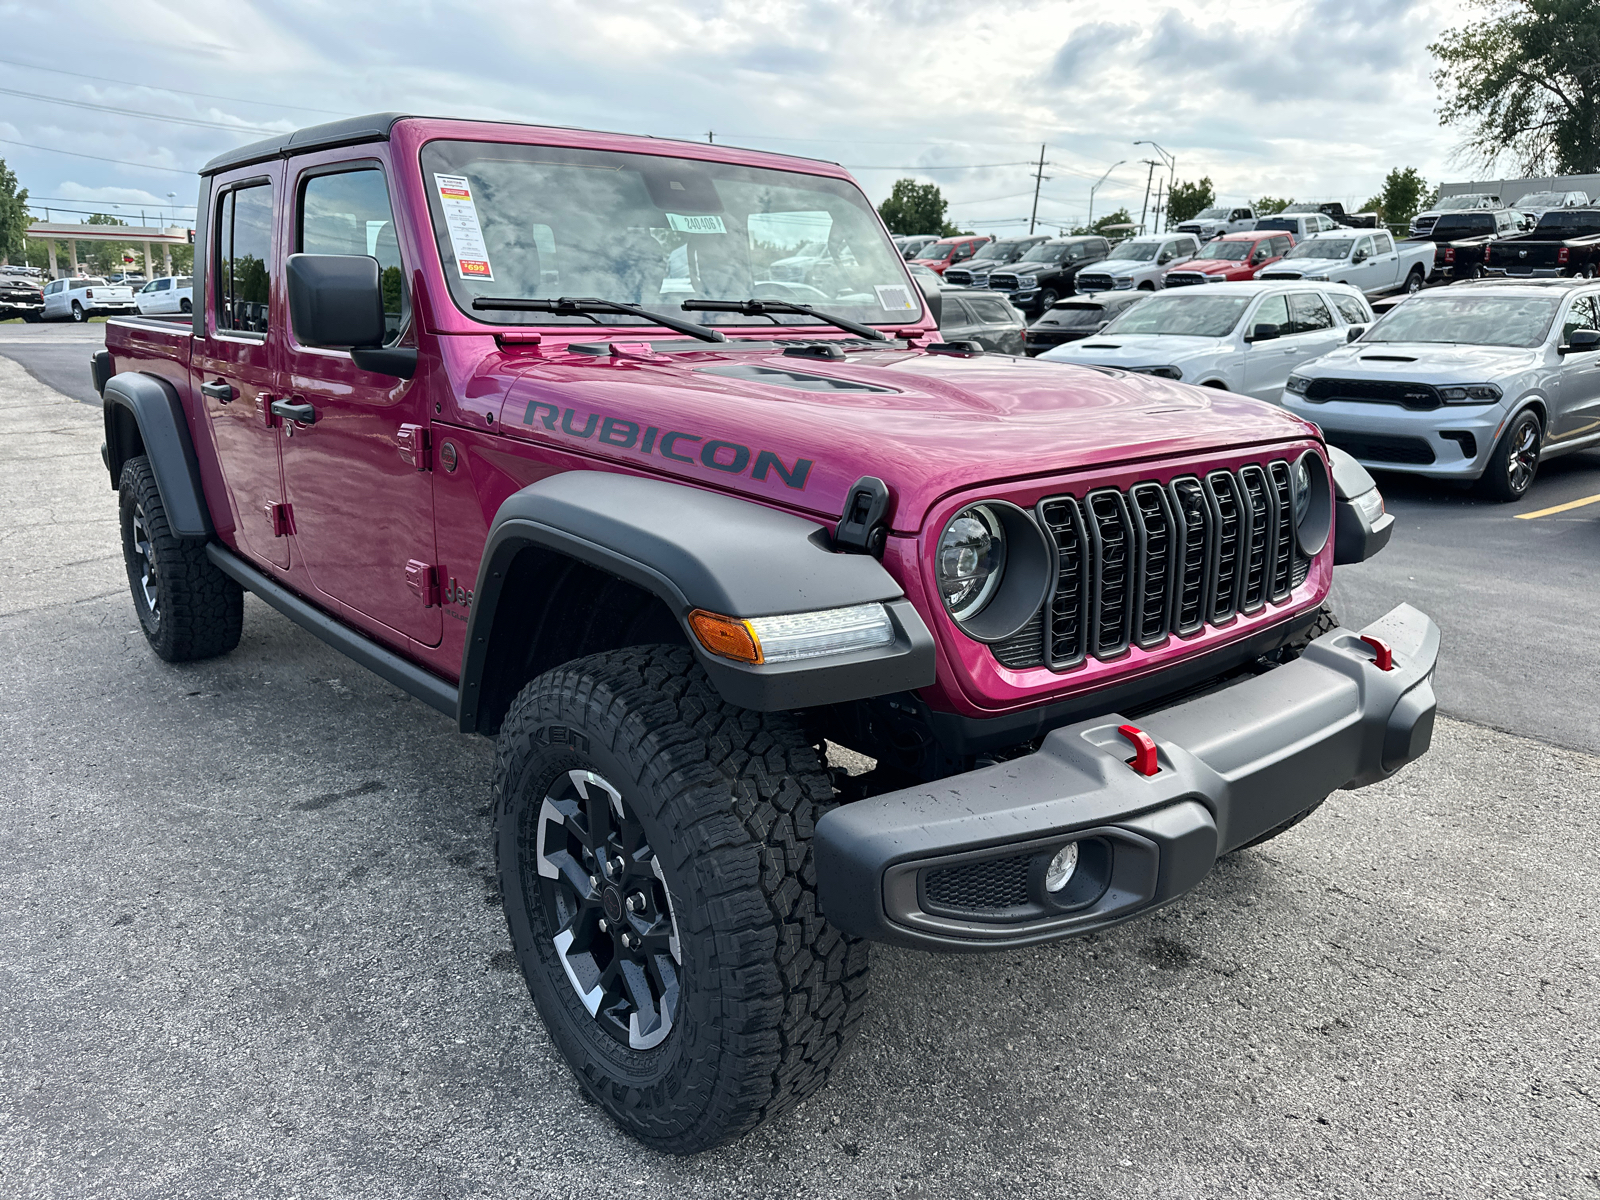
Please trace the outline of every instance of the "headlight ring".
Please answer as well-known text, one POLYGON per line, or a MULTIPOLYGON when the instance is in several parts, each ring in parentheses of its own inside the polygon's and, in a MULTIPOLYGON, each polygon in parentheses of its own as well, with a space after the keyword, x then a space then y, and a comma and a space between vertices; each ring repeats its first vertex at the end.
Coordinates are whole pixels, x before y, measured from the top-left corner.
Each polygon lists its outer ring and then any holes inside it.
POLYGON ((962 507, 946 524, 935 547, 934 573, 937 587, 946 611, 963 633, 981 642, 999 642, 1017 633, 1038 611, 1048 594, 1054 562, 1052 546, 1034 519, 1019 507, 1006 501, 986 500, 962 507))
POLYGON ((1297 459, 1291 469, 1292 505, 1296 542, 1307 557, 1314 558, 1326 545, 1332 529, 1332 484, 1325 461, 1314 451, 1308 450, 1297 459))

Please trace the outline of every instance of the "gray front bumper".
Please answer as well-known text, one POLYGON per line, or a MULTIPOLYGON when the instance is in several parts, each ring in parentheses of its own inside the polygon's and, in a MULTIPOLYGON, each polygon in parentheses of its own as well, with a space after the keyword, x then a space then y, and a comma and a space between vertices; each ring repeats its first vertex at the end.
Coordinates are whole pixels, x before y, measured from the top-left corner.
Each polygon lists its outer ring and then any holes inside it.
POLYGON ((1314 641, 1300 659, 1211 694, 1130 721, 1114 714, 1054 730, 1031 755, 934 782, 838 807, 818 821, 815 840, 819 900, 830 923, 858 937, 925 949, 996 949, 1079 936, 1169 904, 1199 884, 1219 856, 1287 822, 1335 790, 1378 782, 1428 750, 1436 702, 1430 685, 1439 643, 1438 629, 1427 616, 1404 604, 1359 632, 1337 629, 1314 641), (1055 852, 1074 840, 1080 844, 1079 870, 1070 886, 1054 896, 1043 887, 1044 869, 1055 852), (1159 771, 1145 777, 1129 767, 1132 746, 1118 730, 1126 723, 1146 731, 1157 744, 1159 771), (1361 633, 1383 640, 1393 651, 1392 670, 1380 670, 1361 633))

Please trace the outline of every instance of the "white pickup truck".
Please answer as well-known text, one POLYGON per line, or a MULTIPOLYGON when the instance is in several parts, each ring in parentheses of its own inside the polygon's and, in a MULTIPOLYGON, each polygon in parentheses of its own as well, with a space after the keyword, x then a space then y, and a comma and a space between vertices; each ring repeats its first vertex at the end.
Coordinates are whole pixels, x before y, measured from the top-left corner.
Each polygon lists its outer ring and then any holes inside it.
POLYGON ((1280 260, 1264 268, 1254 276, 1261 280, 1297 280, 1348 283, 1370 297, 1403 290, 1411 294, 1421 289, 1434 265, 1435 248, 1432 242, 1396 244, 1389 231, 1367 232, 1346 229, 1318 234, 1298 243, 1280 260))
POLYGON ((124 314, 136 311, 133 289, 125 284, 109 284, 105 279, 97 277, 77 277, 54 280, 44 286, 42 317, 46 320, 68 318, 80 323, 97 314, 124 314))
POLYGON ((1257 215, 1250 206, 1224 206, 1205 208, 1194 217, 1176 225, 1177 231, 1196 235, 1203 243, 1226 233, 1244 232, 1256 229, 1257 215))

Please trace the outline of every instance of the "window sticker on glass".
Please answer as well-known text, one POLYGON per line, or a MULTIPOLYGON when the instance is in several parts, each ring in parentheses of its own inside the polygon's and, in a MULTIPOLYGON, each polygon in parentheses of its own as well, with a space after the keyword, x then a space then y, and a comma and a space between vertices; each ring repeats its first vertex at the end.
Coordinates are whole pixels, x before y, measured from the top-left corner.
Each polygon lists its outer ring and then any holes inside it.
POLYGON ((876 294, 881 308, 891 311, 920 311, 920 307, 913 299, 906 285, 875 285, 873 290, 876 294))
POLYGON ((665 216, 671 229, 677 232, 703 234, 725 234, 726 230, 721 216, 714 214, 684 215, 666 212, 665 216))
POLYGON ((464 279, 480 279, 492 281, 494 277, 468 179, 463 175, 434 174, 460 277, 464 279))

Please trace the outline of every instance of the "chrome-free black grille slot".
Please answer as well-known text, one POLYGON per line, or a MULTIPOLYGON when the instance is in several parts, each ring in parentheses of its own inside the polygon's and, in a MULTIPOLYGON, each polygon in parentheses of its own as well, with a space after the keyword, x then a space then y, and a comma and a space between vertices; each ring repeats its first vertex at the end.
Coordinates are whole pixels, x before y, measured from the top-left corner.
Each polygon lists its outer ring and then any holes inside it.
POLYGON ((1136 534, 1122 493, 1108 489, 1090 493, 1085 502, 1086 516, 1093 551, 1090 629, 1090 652, 1103 660, 1116 657, 1126 651, 1130 642, 1132 610, 1137 585, 1136 534))
POLYGON ((1045 609, 1041 607, 1017 633, 1001 642, 993 644, 992 649, 996 659, 1004 666, 1013 669, 1023 669, 1042 665, 1044 660, 1044 647, 1043 630, 1045 609))
POLYGON ((1056 544, 1058 553, 1058 572, 1055 586, 1047 603, 1050 613, 1047 656, 1052 668, 1061 669, 1081 663, 1086 653, 1086 588, 1089 559, 1089 541, 1077 502, 1071 496, 1045 500, 1039 507, 1039 515, 1056 544))
POLYGON ((1278 512, 1270 594, 1272 601, 1280 601, 1287 597, 1292 589, 1291 574, 1294 568, 1293 558, 1297 552, 1294 533, 1293 498, 1289 465, 1281 460, 1269 464, 1271 484, 1278 512))
POLYGON ((1181 636, 1197 632, 1205 624, 1207 613, 1207 589, 1215 523, 1203 488, 1198 479, 1189 477, 1174 480, 1170 486, 1175 515, 1182 529, 1177 565, 1178 571, 1175 589, 1173 630, 1181 636))
POLYGON ((1139 589, 1133 621, 1133 640, 1142 648, 1151 648, 1167 638, 1171 587, 1176 546, 1175 525, 1170 503, 1162 486, 1153 482, 1135 485, 1130 491, 1131 509, 1140 529, 1141 560, 1139 567, 1139 589))
POLYGON ((1238 482, 1229 471, 1215 471, 1206 476, 1206 489, 1216 525, 1216 549, 1212 559, 1209 622, 1219 625, 1230 620, 1237 613, 1240 593, 1240 567, 1244 548, 1248 538, 1249 514, 1241 499, 1238 482))
POLYGON ((1027 905, 1029 901, 1028 876, 1033 856, 1018 856, 928 870, 923 877, 923 898, 928 907, 960 914, 990 914, 1027 905))
POLYGON ((1275 546, 1277 511, 1265 472, 1259 466, 1251 464, 1241 468, 1238 476, 1250 515, 1248 539, 1242 566, 1240 610, 1248 614, 1258 611, 1265 605, 1270 589, 1272 558, 1275 546))

